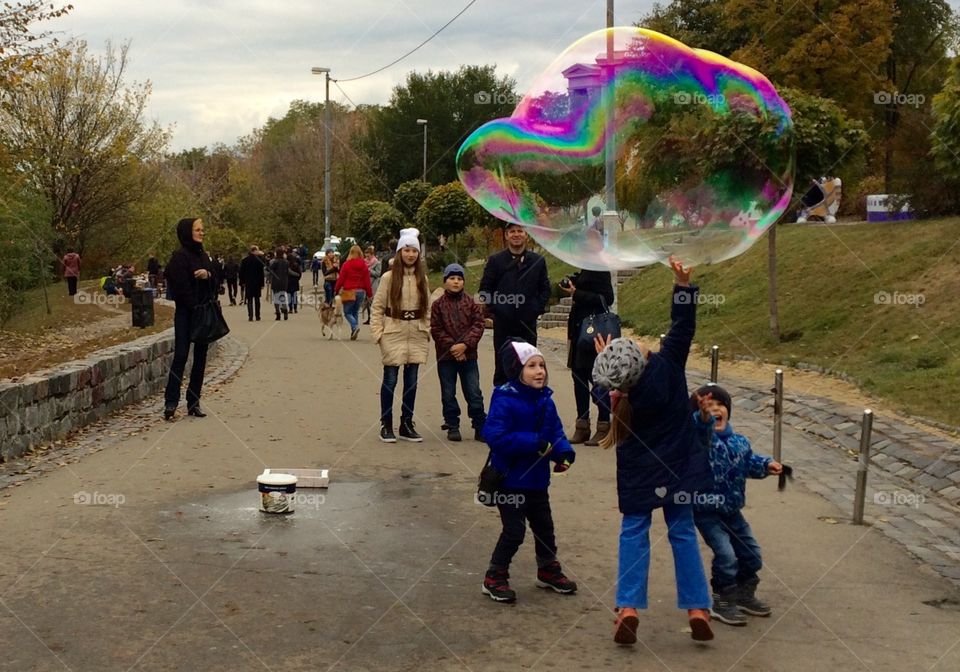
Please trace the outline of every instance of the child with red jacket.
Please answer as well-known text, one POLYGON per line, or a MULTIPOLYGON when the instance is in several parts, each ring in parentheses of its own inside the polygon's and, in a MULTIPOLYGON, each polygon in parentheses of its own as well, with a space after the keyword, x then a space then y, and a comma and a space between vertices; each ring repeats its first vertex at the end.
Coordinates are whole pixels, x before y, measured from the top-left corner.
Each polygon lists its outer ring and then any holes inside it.
POLYGON ((436 344, 438 374, 440 381, 443 418, 448 441, 461 441, 462 437, 459 429, 461 410, 456 397, 456 383, 459 376, 467 405, 467 409, 474 431, 475 440, 482 441, 482 431, 486 418, 482 393, 480 389, 477 346, 484 333, 484 308, 464 292, 464 268, 454 262, 446 267, 443 274, 444 292, 433 304, 431 310, 431 335, 436 344))

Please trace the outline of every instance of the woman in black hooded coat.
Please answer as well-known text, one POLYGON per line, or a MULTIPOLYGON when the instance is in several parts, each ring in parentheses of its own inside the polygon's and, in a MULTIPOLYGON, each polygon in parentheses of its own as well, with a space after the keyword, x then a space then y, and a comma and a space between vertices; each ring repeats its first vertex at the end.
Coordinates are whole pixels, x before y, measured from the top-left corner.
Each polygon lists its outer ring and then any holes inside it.
MULTIPOLYGON (((214 267, 202 244, 204 233, 202 220, 198 218, 185 218, 177 223, 177 236, 182 246, 174 252, 165 269, 165 275, 171 297, 176 305, 174 321, 175 350, 169 373, 165 394, 164 419, 171 420, 175 414, 180 398, 181 383, 191 343, 191 335, 194 307, 210 297, 215 289, 214 267)), ((194 343, 193 363, 186 395, 188 414, 197 417, 205 417, 205 413, 200 409, 199 402, 204 375, 208 344, 204 342, 194 343)))

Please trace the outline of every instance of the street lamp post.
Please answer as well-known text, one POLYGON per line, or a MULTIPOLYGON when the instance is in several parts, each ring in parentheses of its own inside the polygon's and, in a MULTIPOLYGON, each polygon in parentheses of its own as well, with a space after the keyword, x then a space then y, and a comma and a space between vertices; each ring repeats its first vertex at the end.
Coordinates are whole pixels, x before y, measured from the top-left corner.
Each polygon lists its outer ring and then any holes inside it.
POLYGON ((422 181, 427 182, 427 128, 428 120, 424 119, 417 119, 417 124, 423 126, 424 135, 423 136, 423 170, 422 181))
POLYGON ((330 242, 331 235, 330 224, 330 215, 331 201, 330 186, 331 164, 330 139, 330 68, 320 67, 312 67, 311 72, 316 75, 325 74, 324 134, 324 238, 323 249, 326 249, 330 242))

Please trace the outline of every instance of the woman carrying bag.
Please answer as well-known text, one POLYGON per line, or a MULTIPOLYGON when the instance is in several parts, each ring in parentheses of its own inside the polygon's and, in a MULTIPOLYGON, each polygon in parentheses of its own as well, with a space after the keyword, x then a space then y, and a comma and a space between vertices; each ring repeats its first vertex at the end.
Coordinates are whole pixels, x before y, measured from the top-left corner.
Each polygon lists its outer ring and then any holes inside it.
POLYGON ((570 443, 597 446, 610 430, 610 413, 609 394, 595 386, 592 377, 593 365, 597 355, 594 347, 586 347, 580 338, 584 320, 589 317, 606 313, 614 300, 611 273, 604 271, 583 270, 561 281, 560 289, 573 299, 573 306, 568 318, 568 355, 567 366, 572 370, 577 416, 574 433, 570 438, 570 443), (592 385, 597 393, 598 417, 596 432, 591 436, 590 408, 592 385))
MULTIPOLYGON (((176 305, 174 320, 175 348, 165 391, 164 419, 170 420, 174 417, 180 398, 181 384, 194 330, 198 306, 207 302, 214 296, 214 278, 213 265, 202 244, 204 235, 203 222, 198 218, 185 218, 178 222, 176 232, 182 246, 173 253, 165 269, 165 275, 169 293, 176 305)), ((193 363, 186 395, 188 415, 201 418, 207 415, 200 409, 199 402, 203 382, 208 346, 208 341, 201 339, 193 343, 193 363)))

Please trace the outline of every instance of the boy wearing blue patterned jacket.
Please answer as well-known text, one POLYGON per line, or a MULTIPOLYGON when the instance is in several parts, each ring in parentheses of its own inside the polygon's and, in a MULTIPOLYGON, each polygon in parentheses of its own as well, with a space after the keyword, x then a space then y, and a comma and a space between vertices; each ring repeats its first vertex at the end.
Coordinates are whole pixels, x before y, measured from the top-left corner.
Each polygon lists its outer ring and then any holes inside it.
POLYGON ((770 457, 754 454, 747 438, 734 432, 729 420, 733 408, 730 394, 720 386, 712 384, 698 389, 694 396, 700 410, 694 413, 696 427, 708 437, 709 459, 714 479, 713 490, 707 493, 697 493, 694 500, 694 521, 701 535, 713 552, 711 584, 713 589, 712 617, 728 625, 743 626, 748 622, 744 613, 756 616, 770 616, 771 609, 755 596, 759 580, 757 575, 762 566, 761 549, 741 511, 745 503, 746 478, 764 478, 769 474, 780 474, 783 466, 770 457))

